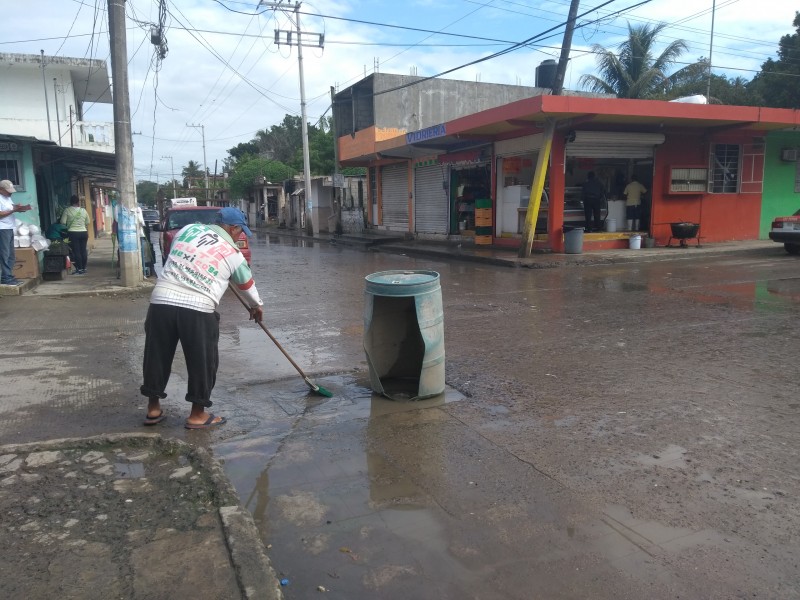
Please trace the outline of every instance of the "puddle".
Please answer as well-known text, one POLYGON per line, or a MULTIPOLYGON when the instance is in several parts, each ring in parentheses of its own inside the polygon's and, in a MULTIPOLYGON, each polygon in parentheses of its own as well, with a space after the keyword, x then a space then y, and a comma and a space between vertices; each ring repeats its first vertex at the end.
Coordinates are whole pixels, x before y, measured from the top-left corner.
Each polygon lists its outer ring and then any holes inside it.
POLYGON ((115 473, 118 478, 129 479, 145 478, 145 469, 143 463, 135 462, 131 463, 115 463, 114 465, 115 473))

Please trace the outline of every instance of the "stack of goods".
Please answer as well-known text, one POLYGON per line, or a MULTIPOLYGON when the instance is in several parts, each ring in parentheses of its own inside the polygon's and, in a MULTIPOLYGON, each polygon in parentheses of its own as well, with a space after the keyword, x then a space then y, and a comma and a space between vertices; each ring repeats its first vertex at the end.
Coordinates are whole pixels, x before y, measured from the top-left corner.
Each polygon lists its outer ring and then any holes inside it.
POLYGON ((15 218, 14 243, 14 248, 28 248, 32 247, 37 251, 45 249, 49 246, 49 242, 41 234, 40 228, 36 225, 25 223, 15 218))
POLYGON ((492 218, 491 199, 475 199, 475 244, 488 245, 492 244, 492 218))

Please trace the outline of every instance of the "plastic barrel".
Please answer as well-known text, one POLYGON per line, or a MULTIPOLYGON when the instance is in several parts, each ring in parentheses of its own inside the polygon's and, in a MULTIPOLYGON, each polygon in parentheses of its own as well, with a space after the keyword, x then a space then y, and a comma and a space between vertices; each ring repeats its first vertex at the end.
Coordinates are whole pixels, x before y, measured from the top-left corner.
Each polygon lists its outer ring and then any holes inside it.
POLYGON ((445 355, 442 301, 439 273, 432 271, 397 271, 374 272, 365 278, 364 345, 369 371, 370 385, 373 391, 392 399, 423 399, 442 394, 445 389, 445 355))
POLYGON ((564 248, 566 254, 582 254, 584 228, 580 227, 573 228, 565 226, 564 229, 564 248))
POLYGON ((641 248, 641 243, 642 239, 641 235, 634 235, 629 238, 629 248, 632 249, 637 249, 637 250, 641 248))

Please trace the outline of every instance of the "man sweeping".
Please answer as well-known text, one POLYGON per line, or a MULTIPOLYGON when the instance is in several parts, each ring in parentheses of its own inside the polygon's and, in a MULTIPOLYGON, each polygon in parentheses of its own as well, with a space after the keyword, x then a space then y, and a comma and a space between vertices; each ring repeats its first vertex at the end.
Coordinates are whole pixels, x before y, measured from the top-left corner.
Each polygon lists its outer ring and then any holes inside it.
POLYGON ((217 225, 191 224, 180 230, 176 236, 162 273, 152 293, 145 323, 146 340, 144 349, 142 394, 148 398, 148 409, 144 425, 155 425, 166 418, 159 401, 166 397, 165 389, 169 379, 177 343, 181 342, 188 374, 188 387, 185 399, 193 405, 184 426, 189 429, 207 429, 223 424, 226 419, 206 411, 212 404, 210 397, 215 384, 218 366, 219 314, 215 311, 230 282, 238 289, 249 306, 250 318, 260 323, 263 317, 263 305, 253 280, 251 271, 235 242, 243 232, 249 237, 253 235, 246 224, 244 215, 239 209, 228 207, 220 209, 217 225))

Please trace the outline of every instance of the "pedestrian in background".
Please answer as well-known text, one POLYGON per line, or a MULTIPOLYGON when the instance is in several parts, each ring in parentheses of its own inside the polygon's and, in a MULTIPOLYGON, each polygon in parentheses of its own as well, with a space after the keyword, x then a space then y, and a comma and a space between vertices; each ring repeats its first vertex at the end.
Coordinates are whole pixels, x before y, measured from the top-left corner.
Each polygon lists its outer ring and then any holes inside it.
POLYGON ((585 228, 587 232, 602 230, 602 223, 601 214, 603 205, 606 198, 605 186, 596 178, 595 172, 591 171, 587 173, 587 178, 582 187, 582 198, 584 210, 585 222, 585 228))
POLYGON ((170 375, 177 344, 181 343, 186 363, 188 378, 185 400, 191 403, 191 411, 185 423, 186 429, 206 429, 226 423, 226 419, 205 411, 213 405, 210 397, 215 384, 218 366, 219 314, 215 311, 230 282, 236 286, 248 303, 251 319, 260 322, 263 316, 263 305, 248 266, 235 241, 244 232, 248 237, 252 236, 242 212, 238 208, 228 207, 219 210, 218 225, 188 224, 177 233, 165 265, 152 293, 145 323, 146 340, 144 349, 142 394, 148 398, 148 409, 144 425, 154 425, 166 418, 159 401, 167 396, 165 391, 170 375))
POLYGON ((626 198, 626 217, 629 229, 634 231, 638 231, 640 227, 640 220, 642 217, 642 197, 648 191, 638 180, 637 175, 631 175, 631 181, 625 188, 623 192, 626 198))
POLYGON ((13 272, 16 259, 15 257, 14 240, 15 221, 14 214, 18 212, 25 212, 32 209, 30 205, 13 204, 12 195, 16 190, 11 180, 1 180, 0 185, 0 282, 4 285, 12 285, 17 286, 23 283, 14 277, 13 272))
POLYGON ((72 195, 70 199, 70 206, 65 209, 61 217, 60 222, 65 225, 70 246, 75 269, 74 274, 81 275, 86 274, 86 270, 88 258, 87 252, 88 234, 88 228, 90 220, 88 213, 84 208, 80 206, 80 198, 76 195, 72 195))

